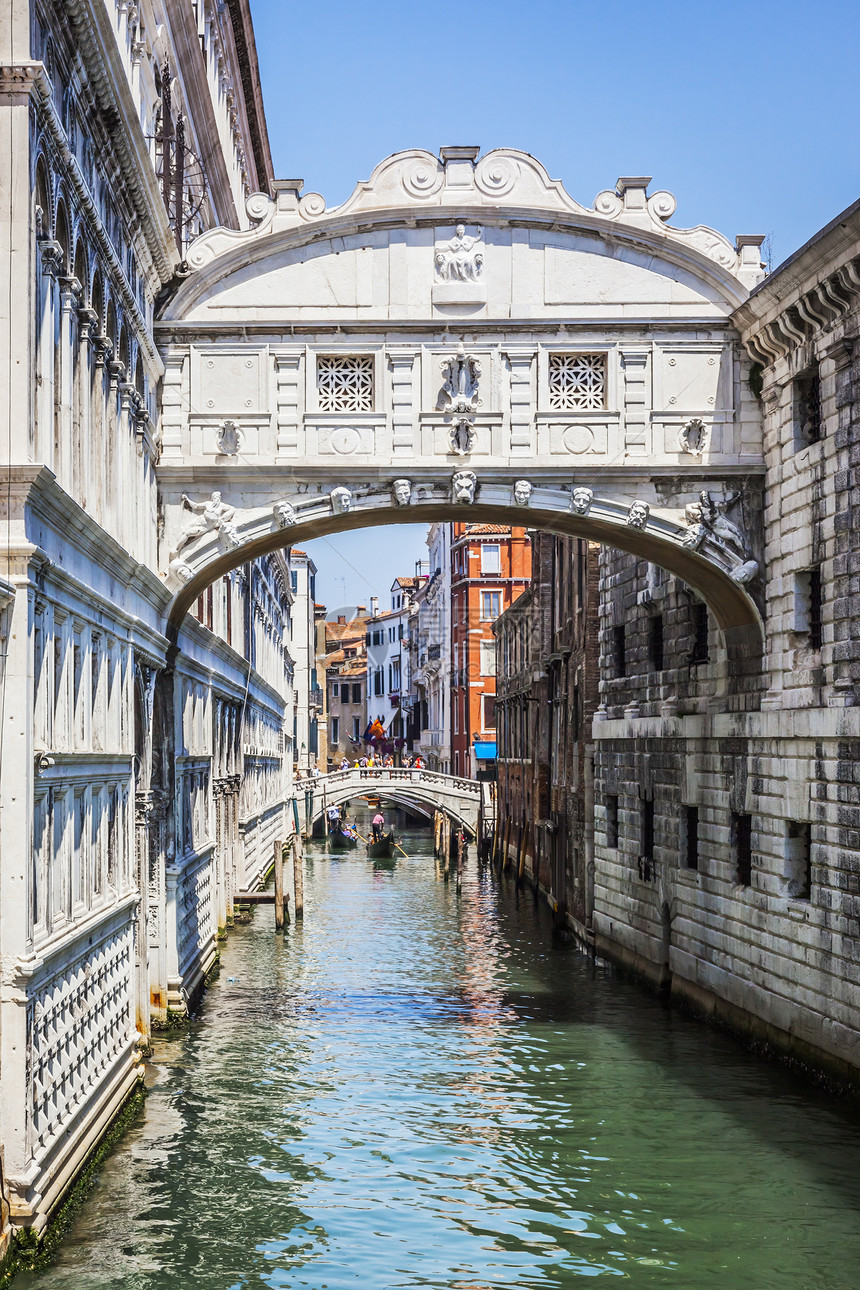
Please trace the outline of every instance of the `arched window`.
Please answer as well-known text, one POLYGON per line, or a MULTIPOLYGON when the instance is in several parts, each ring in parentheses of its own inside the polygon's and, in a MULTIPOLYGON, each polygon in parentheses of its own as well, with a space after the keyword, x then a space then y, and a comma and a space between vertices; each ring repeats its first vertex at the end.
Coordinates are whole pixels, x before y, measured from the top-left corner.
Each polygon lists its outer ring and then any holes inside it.
POLYGON ((34 227, 37 238, 50 238, 52 230, 50 187, 47 168, 44 157, 40 156, 36 168, 34 191, 34 227))
POLYGON ((60 199, 57 206, 56 227, 55 237, 61 248, 61 260, 59 268, 61 275, 65 276, 69 275, 71 264, 71 233, 69 221, 64 201, 60 199))

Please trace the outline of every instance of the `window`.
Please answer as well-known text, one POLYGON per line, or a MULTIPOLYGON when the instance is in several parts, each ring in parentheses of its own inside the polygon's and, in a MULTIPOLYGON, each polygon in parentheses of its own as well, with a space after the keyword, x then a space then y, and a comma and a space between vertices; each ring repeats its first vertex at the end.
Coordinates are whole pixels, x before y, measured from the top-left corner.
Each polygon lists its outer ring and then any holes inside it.
POLYGON ((619 796, 614 794, 607 794, 605 807, 606 817, 605 831, 606 835, 606 846, 610 849, 617 849, 619 840, 619 796))
POLYGON ((384 675, 382 667, 375 669, 373 681, 373 690, 374 696, 380 696, 383 694, 384 684, 384 675))
POLYGON ((615 676, 623 678, 626 674, 626 638, 625 627, 624 624, 612 627, 612 641, 613 663, 615 676))
POLYGON ((297 593, 298 589, 298 572, 295 570, 291 570, 290 575, 291 589, 293 593, 297 593))
POLYGON ((354 716, 352 720, 352 736, 353 740, 358 740, 361 734, 360 727, 360 717, 354 716))
POLYGON ((339 698, 339 682, 334 682, 332 685, 332 698, 339 698))
POLYGON ((320 411, 373 411, 373 356, 317 356, 317 385, 320 411))
POLYGON ((482 697, 483 711, 483 715, 482 730, 489 731, 495 729, 495 695, 484 694, 482 697))
POLYGON ((496 669, 496 642, 494 641, 482 641, 480 644, 480 674, 484 676, 491 676, 495 675, 496 669))
POLYGON ((698 870, 699 864, 699 809, 695 806, 685 806, 683 817, 684 841, 683 850, 686 868, 693 870, 698 870))
POLYGON ((662 614, 655 614, 650 617, 649 624, 649 658, 652 669, 657 672, 662 671, 664 666, 664 647, 663 618, 662 614))
POLYGON ((750 886, 752 881, 752 818, 750 814, 732 812, 731 819, 731 843, 735 868, 735 881, 741 886, 750 886))
POLYGON ((332 744, 336 745, 339 741, 339 717, 332 717, 331 722, 331 736, 332 744))
POLYGON ((692 664, 707 662, 709 658, 709 623, 707 606, 702 602, 695 602, 692 606, 692 647, 690 659, 692 664))
POLYGON ((821 399, 819 371, 817 365, 797 377, 792 384, 793 406, 794 440, 795 451, 799 451, 810 444, 820 441, 822 434, 821 399))
POLYGON ((360 703, 362 698, 361 691, 361 683, 352 683, 352 703, 355 704, 360 703))
POLYGON ((404 635, 404 626, 401 622, 398 626, 397 635, 397 639, 402 642, 404 635))
POLYGON ((481 591, 481 619, 485 621, 492 621, 499 617, 501 610, 501 591, 481 591))
POLYGON ((499 544, 485 544, 481 546, 481 573, 498 574, 501 572, 501 549, 499 544))
POLYGON ((785 854, 785 874, 787 895, 792 899, 809 900, 811 893, 811 826, 809 822, 788 821, 785 854))
POLYGON ((654 803, 652 799, 645 799, 640 801, 640 855, 638 861, 638 870, 640 878, 650 882, 653 876, 655 835, 654 830, 654 803))
POLYGON ((794 613, 795 620, 794 629, 797 633, 808 635, 810 649, 820 649, 822 642, 822 583, 820 566, 814 566, 809 569, 795 574, 794 613))
POLYGON ((551 409, 565 410, 570 409, 603 409, 606 405, 606 356, 602 354, 553 354, 549 356, 549 405, 551 409))

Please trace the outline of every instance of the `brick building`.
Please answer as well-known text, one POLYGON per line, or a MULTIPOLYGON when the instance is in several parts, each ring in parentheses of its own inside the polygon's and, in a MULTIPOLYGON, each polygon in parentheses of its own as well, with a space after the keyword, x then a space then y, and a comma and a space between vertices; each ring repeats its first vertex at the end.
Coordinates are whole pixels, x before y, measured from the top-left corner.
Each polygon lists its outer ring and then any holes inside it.
POLYGON ((496 647, 492 624, 527 589, 531 575, 531 542, 525 528, 499 525, 454 523, 451 527, 451 741, 453 774, 475 777, 481 763, 494 762, 496 750, 495 696, 496 692, 496 647))
POLYGON ((598 703, 598 544, 538 531, 532 538, 532 579, 528 588, 494 624, 497 667, 496 719, 498 746, 498 862, 520 866, 548 895, 560 915, 572 919, 583 935, 591 923, 593 900, 593 749, 590 726, 598 703))
POLYGON ((364 750, 361 741, 367 721, 366 684, 366 638, 368 619, 359 606, 355 617, 348 621, 345 615, 338 616, 336 621, 325 623, 326 653, 326 705, 328 713, 328 737, 327 760, 329 769, 336 769, 345 756, 351 762, 364 750))

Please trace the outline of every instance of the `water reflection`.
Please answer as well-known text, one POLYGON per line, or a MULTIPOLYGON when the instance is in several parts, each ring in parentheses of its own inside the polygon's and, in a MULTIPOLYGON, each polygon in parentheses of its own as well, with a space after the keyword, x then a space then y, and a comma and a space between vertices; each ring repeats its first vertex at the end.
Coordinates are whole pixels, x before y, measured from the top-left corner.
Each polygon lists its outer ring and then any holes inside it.
POLYGON ((443 881, 425 834, 411 836, 393 862, 368 861, 360 852, 309 855, 305 888, 306 920, 276 940, 267 908, 229 941, 222 973, 190 1033, 157 1044, 153 1089, 143 1118, 105 1165, 100 1187, 53 1270, 19 1284, 86 1290, 116 1286, 156 1290, 262 1287, 461 1288, 574 1286, 584 1277, 618 1280, 636 1290, 673 1285, 681 1290, 848 1290, 860 1252, 859 1128, 846 1111, 751 1058, 726 1038, 674 1014, 554 938, 544 906, 495 885, 470 862, 461 884, 443 881))

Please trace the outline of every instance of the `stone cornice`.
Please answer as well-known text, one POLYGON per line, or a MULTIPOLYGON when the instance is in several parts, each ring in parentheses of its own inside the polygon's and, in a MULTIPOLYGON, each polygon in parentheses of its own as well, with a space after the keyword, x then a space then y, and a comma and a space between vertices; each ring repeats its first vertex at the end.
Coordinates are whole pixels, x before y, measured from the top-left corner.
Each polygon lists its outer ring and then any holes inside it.
MULTIPOLYGON (((66 176, 81 210, 87 219, 91 238, 111 269, 119 297, 153 369, 159 378, 163 373, 163 365, 138 302, 131 288, 121 262, 104 226, 100 213, 91 196, 76 158, 72 152, 54 103, 51 84, 42 62, 0 67, 0 93, 26 93, 34 102, 39 119, 65 169, 66 176), (6 86, 19 88, 6 91, 6 86)), ((160 196, 156 193, 159 214, 165 214, 160 196)), ((154 262, 153 267, 163 281, 158 265, 154 262)), ((148 228, 147 219, 142 219, 143 228, 148 228)), ((152 251, 149 238, 146 245, 152 251)))
POLYGON ((271 191, 274 174, 265 116, 264 105, 249 0, 227 0, 227 4, 239 66, 246 114, 251 140, 257 188, 266 192, 271 191))
POLYGON ((93 4, 88 0, 66 0, 65 6, 75 30, 78 50, 101 108, 115 123, 112 142, 117 154, 127 191, 141 218, 142 227, 157 270, 164 284, 171 279, 179 259, 144 136, 139 124, 137 111, 120 58, 106 3, 93 4))

